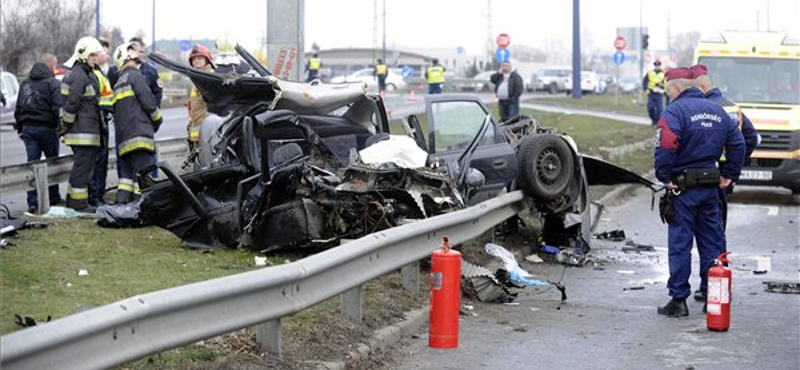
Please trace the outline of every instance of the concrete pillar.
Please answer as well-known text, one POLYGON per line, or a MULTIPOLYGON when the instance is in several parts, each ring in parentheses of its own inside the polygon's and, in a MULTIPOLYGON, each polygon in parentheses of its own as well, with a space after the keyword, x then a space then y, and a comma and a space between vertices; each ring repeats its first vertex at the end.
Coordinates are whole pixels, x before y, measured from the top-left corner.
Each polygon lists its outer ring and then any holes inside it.
POLYGON ((280 79, 295 81, 305 81, 304 69, 305 65, 304 48, 304 0, 267 0, 267 46, 268 68, 280 79))

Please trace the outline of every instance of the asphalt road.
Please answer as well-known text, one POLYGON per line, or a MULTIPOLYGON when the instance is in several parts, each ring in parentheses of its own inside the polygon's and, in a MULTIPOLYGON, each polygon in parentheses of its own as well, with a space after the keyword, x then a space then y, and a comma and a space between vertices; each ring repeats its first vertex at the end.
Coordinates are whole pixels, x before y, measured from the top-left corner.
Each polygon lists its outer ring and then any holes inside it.
MULTIPOLYGON (((622 228, 634 242, 656 246, 656 252, 622 253, 623 243, 597 242, 591 254, 601 262, 596 269, 591 266, 564 269, 561 265, 535 265, 522 261, 522 266, 542 278, 558 280, 563 271, 569 299, 562 304, 556 291, 551 288, 523 289, 513 306, 461 301, 474 307, 469 316, 461 316, 460 348, 449 350, 427 348, 427 331, 397 347, 387 368, 398 369, 695 369, 800 369, 800 295, 771 293, 763 291, 762 280, 798 280, 800 245, 800 208, 786 189, 740 186, 731 204, 728 232, 728 248, 739 255, 733 257, 733 292, 732 321, 730 332, 708 332, 701 302, 689 301, 690 316, 678 319, 659 316, 655 309, 669 300, 665 284, 668 275, 666 241, 666 228, 650 208, 651 196, 648 190, 639 190, 630 198, 608 208, 597 231, 622 228), (771 270, 763 275, 753 275, 751 255, 762 255, 771 259, 771 270), (642 286, 644 290, 624 290, 642 286)), ((699 263, 694 255, 692 289, 699 284, 696 267, 699 263)))

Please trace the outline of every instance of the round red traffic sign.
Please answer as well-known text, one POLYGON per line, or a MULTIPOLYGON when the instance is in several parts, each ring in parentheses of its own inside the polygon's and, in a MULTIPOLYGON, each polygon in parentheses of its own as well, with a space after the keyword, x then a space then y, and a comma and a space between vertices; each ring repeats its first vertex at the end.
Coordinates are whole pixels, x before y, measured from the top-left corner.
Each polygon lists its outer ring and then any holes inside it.
POLYGON ((614 46, 617 50, 621 50, 625 49, 626 45, 626 41, 624 37, 620 36, 618 36, 614 41, 614 46))
POLYGON ((498 47, 503 49, 508 47, 510 43, 510 38, 508 34, 504 33, 501 34, 496 37, 496 43, 498 47))

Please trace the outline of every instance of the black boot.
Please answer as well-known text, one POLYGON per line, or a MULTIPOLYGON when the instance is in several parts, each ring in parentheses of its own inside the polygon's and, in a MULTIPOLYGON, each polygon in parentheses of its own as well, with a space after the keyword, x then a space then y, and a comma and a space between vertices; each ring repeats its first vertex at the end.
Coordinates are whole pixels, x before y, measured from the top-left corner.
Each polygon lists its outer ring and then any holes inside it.
POLYGON ((706 292, 700 291, 702 290, 696 290, 694 296, 695 301, 705 302, 706 300, 706 292))
POLYGON ((659 314, 671 317, 677 317, 688 316, 689 313, 685 298, 681 299, 673 298, 663 307, 659 307, 657 311, 659 314))

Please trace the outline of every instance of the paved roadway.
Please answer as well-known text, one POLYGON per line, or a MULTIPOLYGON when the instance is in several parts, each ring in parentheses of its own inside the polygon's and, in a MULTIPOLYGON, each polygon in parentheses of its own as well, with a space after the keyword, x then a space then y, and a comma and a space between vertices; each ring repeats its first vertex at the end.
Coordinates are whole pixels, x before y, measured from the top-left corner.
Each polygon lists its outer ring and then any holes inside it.
MULTIPOLYGON (((689 301, 690 316, 678 319, 664 317, 656 314, 656 308, 668 300, 665 282, 668 276, 666 241, 666 228, 651 209, 651 196, 648 190, 639 190, 630 198, 608 208, 597 231, 606 231, 621 228, 637 243, 654 245, 657 251, 629 254, 620 251, 624 243, 597 242, 591 254, 602 261, 601 270, 589 266, 566 269, 564 276, 569 300, 560 305, 558 293, 551 289, 526 289, 521 292, 515 306, 462 302, 474 305, 473 316, 461 316, 460 348, 452 350, 427 349, 427 327, 418 339, 407 340, 393 352, 387 368, 398 369, 677 369, 800 369, 800 295, 768 293, 762 289, 762 280, 785 279, 798 281, 800 246, 800 207, 787 189, 740 186, 731 202, 728 232, 728 248, 741 256, 734 256, 732 323, 730 331, 725 333, 708 332, 701 303, 689 301), (743 255, 763 255, 771 259, 771 270, 762 276, 751 272, 753 263, 743 255), (631 287, 644 287, 644 290, 623 290, 631 287)), ((542 278, 558 280, 563 270, 560 265, 533 265, 523 261, 522 266, 542 278)), ((692 283, 693 290, 700 283, 696 270, 699 262, 694 255, 692 283)))

